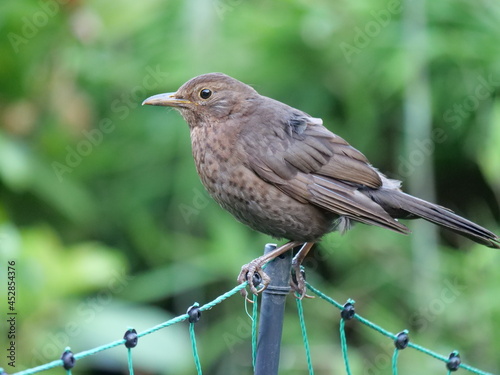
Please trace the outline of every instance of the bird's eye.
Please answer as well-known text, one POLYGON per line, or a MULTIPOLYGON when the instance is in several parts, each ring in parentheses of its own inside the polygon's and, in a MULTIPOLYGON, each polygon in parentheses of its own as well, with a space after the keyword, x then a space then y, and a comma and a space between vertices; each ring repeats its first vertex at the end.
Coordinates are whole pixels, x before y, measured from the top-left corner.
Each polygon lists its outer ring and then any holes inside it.
POLYGON ((212 91, 208 89, 202 89, 199 94, 199 96, 203 99, 207 99, 212 95, 212 91))

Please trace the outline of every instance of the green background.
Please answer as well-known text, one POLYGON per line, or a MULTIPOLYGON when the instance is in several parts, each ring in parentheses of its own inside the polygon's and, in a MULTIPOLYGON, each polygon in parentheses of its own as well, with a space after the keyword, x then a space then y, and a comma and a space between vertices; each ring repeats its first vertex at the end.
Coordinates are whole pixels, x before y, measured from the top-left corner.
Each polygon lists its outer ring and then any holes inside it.
MULTIPOLYGON (((442 204, 500 234, 500 4, 496 1, 304 1, 294 0, 275 2, 230 0, 140 1, 3 1, 0 6, 0 271, 1 366, 13 373, 6 360, 7 260, 16 260, 17 312, 16 371, 57 359, 68 344, 75 353, 120 338, 130 325, 140 331, 185 312, 194 301, 205 303, 233 287, 241 266, 261 254, 265 243, 274 241, 241 225, 209 198, 198 179, 191 156, 188 127, 176 111, 139 105, 147 96, 174 90, 197 74, 221 71, 254 86, 259 92, 322 118, 326 126, 363 152, 375 166, 390 177, 404 180, 405 191, 442 204)), ((500 272, 500 253, 424 223, 410 222, 413 234, 407 237, 378 228, 358 225, 343 236, 328 234, 305 263, 309 281, 340 302, 353 297, 359 314, 395 333, 408 328, 413 341, 445 355, 458 348, 465 362, 493 373, 500 373, 500 272)), ((249 322, 242 299, 237 296, 206 313, 196 327, 202 366, 206 374, 251 374, 249 322)), ((141 339, 133 352, 136 374, 194 374, 187 324, 180 324, 141 339)), ((316 374, 344 373, 338 335, 339 312, 317 298, 303 301, 316 374)), ((354 374, 390 374, 391 341, 353 321, 348 323, 349 356, 354 374)), ((305 374, 307 369, 293 297, 288 300, 280 374, 305 374)), ((74 374, 126 373, 126 349, 117 348, 78 362, 74 374)), ((443 363, 408 349, 400 354, 399 369, 401 374, 446 373, 443 363)))

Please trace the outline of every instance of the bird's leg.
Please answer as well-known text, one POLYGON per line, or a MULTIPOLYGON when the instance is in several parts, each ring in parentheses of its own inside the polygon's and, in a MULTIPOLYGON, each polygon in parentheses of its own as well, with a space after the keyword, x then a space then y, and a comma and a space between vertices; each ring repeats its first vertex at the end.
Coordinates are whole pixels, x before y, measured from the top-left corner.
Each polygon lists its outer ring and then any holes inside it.
MULTIPOLYGON (((247 282, 251 292, 256 295, 266 289, 270 282, 270 277, 261 269, 265 264, 289 250, 302 244, 301 242, 291 241, 272 251, 260 257, 253 260, 249 263, 243 266, 237 280, 240 284, 246 282, 247 282), (259 290, 257 290, 253 283, 254 277, 257 273, 260 275, 263 287, 259 290)), ((246 289, 242 289, 241 292, 245 298, 247 295, 246 289)))
POLYGON ((305 297, 312 298, 306 294, 306 289, 305 278, 301 270, 301 264, 313 246, 315 242, 306 242, 292 260, 292 273, 293 271, 295 276, 291 282, 291 286, 294 291, 298 293, 300 299, 305 297))

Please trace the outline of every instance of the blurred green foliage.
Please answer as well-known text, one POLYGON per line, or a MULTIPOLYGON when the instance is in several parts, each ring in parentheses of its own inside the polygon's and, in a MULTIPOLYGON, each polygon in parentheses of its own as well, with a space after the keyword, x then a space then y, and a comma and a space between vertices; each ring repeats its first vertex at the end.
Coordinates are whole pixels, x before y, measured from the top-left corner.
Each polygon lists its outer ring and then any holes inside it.
MULTIPOLYGON (((428 164, 434 169, 425 174, 425 189, 436 192, 438 202, 500 234, 500 32, 500 3, 493 1, 474 2, 445 0, 425 3, 425 22, 407 36, 413 15, 405 12, 409 3, 390 0, 249 2, 234 0, 140 1, 31 0, 19 2, 5 1, 0 4, 0 194, 0 313, 6 311, 5 275, 8 259, 17 261, 17 371, 58 358, 67 344, 76 352, 120 338, 129 325, 142 330, 183 312, 195 301, 205 303, 233 286, 241 265, 258 256, 270 238, 247 229, 209 199, 199 181, 192 161, 187 126, 176 112, 139 106, 148 95, 174 90, 191 77, 213 71, 224 72, 254 86, 260 92, 322 118, 327 127, 348 140, 390 177, 412 180, 428 164), (416 111, 427 117, 439 136, 411 139, 404 115, 409 103, 407 94, 420 80, 421 68, 407 56, 420 56, 431 106, 416 111)), ((500 372, 500 299, 498 295, 500 253, 446 232, 440 232, 438 252, 422 260, 413 238, 426 238, 429 226, 417 226, 411 238, 373 227, 359 225, 345 235, 329 234, 306 263, 309 281, 338 300, 356 299, 358 312, 392 332, 408 328, 413 341, 444 354, 459 349, 464 361, 491 372, 500 372)), ((249 323, 242 300, 235 297, 203 316, 197 327, 201 359, 206 374, 251 373, 249 323)), ((176 326, 141 339, 133 354, 137 373, 186 374, 194 372, 186 326, 176 326)), ((338 313, 318 299, 303 301, 316 374, 343 373, 338 334, 338 313)), ((354 323, 348 325, 349 354, 354 374, 390 373, 391 342, 354 323)), ((280 373, 301 374, 307 372, 293 298, 289 298, 280 373)), ((125 349, 116 349, 79 362, 75 373, 126 373, 125 349)), ((399 356, 402 374, 444 373, 444 364, 407 350, 399 356)), ((0 364, 10 373, 15 371, 7 366, 3 345, 0 364)), ((6 340, 2 322, 1 343, 6 340)))

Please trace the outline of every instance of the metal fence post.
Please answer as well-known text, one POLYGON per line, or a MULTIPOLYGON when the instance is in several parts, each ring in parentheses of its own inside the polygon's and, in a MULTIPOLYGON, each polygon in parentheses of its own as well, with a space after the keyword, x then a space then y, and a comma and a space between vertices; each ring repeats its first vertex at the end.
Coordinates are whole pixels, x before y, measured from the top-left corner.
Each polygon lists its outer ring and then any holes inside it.
MULTIPOLYGON (((266 266, 265 271, 271 278, 270 284, 262 294, 259 323, 255 371, 255 375, 277 375, 278 373, 281 341, 286 297, 290 291, 290 278, 292 255, 292 251, 289 251, 272 261, 266 266)), ((277 247, 273 244, 267 244, 264 249, 264 253, 268 253, 277 247)))

